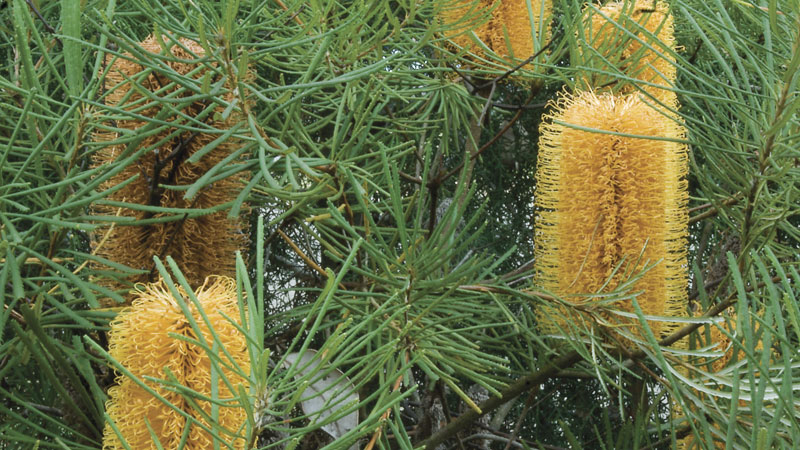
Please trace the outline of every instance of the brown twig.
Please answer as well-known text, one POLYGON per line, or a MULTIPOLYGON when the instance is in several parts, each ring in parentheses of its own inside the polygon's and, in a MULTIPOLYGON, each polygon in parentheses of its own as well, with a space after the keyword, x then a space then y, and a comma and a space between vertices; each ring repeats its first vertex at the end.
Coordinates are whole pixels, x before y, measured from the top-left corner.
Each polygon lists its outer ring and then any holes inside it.
POLYGON ((483 84, 484 85, 477 86, 476 90, 482 90, 492 85, 500 82, 512 75, 512 74, 531 62, 548 49, 552 44, 554 40, 551 39, 538 51, 528 58, 504 73, 500 76, 493 79, 483 84))
MULTIPOLYGON (((761 187, 766 183, 765 176, 772 163, 771 155, 776 145, 776 137, 781 134, 776 131, 766 138, 763 148, 755 152, 759 159, 758 172, 751 182, 750 190, 747 194, 742 227, 740 256, 738 265, 740 272, 744 272, 744 259, 740 257, 747 252, 751 238, 750 234, 757 219, 754 217, 757 198, 762 191, 761 187)), ((786 82, 781 90, 780 96, 777 100, 773 119, 769 125, 771 129, 780 122, 786 112, 792 113, 791 108, 787 111, 789 104, 789 98, 792 93, 794 83, 786 82)), ((793 46, 793 58, 800 53, 800 27, 798 27, 793 46)))
POLYGON ((529 394, 526 400, 522 410, 516 421, 514 428, 503 450, 510 450, 512 444, 516 442, 519 438, 519 433, 525 418, 534 402, 535 394, 538 393, 538 389, 533 389, 529 394))
POLYGON ((570 367, 582 359, 581 355, 575 350, 555 359, 541 369, 531 373, 519 379, 504 390, 501 396, 494 396, 482 403, 479 407, 482 412, 478 413, 474 409, 470 409, 460 416, 452 421, 432 436, 420 443, 420 445, 432 449, 450 438, 485 414, 494 410, 500 406, 523 393, 536 388, 544 381, 554 376, 563 369, 570 367))
MULTIPOLYGON (((112 231, 113 231, 116 225, 115 221, 104 234, 101 240, 95 248, 91 251, 90 255, 95 255, 105 244, 108 240, 112 231)), ((72 273, 76 275, 84 268, 89 264, 90 260, 87 259, 77 267, 72 273)), ((58 287, 57 285, 51 288, 47 293, 48 295, 52 295, 58 287)), ((117 209, 115 217, 119 217, 122 211, 122 207, 117 209)))
POLYGON ((696 46, 692 54, 688 60, 687 61, 689 65, 692 65, 695 61, 699 53, 699 52, 703 45, 703 40, 698 38, 696 46))
POLYGON ((535 259, 531 259, 526 262, 520 266, 504 274, 498 276, 497 280, 506 280, 522 274, 530 270, 532 270, 535 264, 535 259))
MULTIPOLYGON (((710 203, 707 203, 700 205, 691 208, 687 211, 691 214, 709 208, 714 207, 714 204, 710 203)), ((727 199, 722 203, 726 205, 731 204, 735 204, 737 199, 727 199)))
POLYGON ((304 253, 294 241, 279 228, 278 227, 277 232, 284 240, 294 251, 307 264, 312 268, 327 278, 327 274, 323 268, 321 267, 304 253))
POLYGON ((496 108, 510 110, 514 111, 519 110, 531 110, 540 109, 546 106, 547 102, 536 103, 532 104, 509 104, 505 103, 491 102, 491 106, 496 108))
POLYGON ((421 184, 422 182, 421 178, 415 177, 406 173, 401 170, 398 170, 398 174, 403 178, 416 184, 421 184))
MULTIPOLYGON (((639 449, 642 450, 649 450, 661 448, 666 445, 670 444, 672 440, 672 436, 668 436, 649 445, 644 446, 639 449)), ((687 436, 691 434, 692 430, 690 425, 686 425, 682 427, 677 429, 675 435, 675 439, 679 441, 687 436)))
MULTIPOLYGON (((711 203, 707 203, 689 209, 690 214, 697 211, 708 209, 707 211, 693 216, 689 219, 689 224, 692 224, 713 216, 718 213, 718 208, 711 203)), ((726 199, 721 202, 721 205, 728 206, 736 204, 741 198, 741 194, 737 193, 732 197, 726 199)))
MULTIPOLYGON (((188 217, 188 212, 183 214, 183 216, 177 223, 175 227, 172 231, 168 239, 165 243, 158 256, 159 260, 164 260, 172 244, 177 236, 181 231, 188 217)), ((154 276, 157 270, 157 265, 156 267, 155 262, 149 274, 151 281, 154 281, 154 276)), ((191 208, 193 207, 198 197, 196 197, 189 206, 191 208)))
MULTIPOLYGON (((184 159, 188 150, 188 146, 199 133, 193 131, 186 141, 179 135, 178 141, 169 154, 163 159, 159 159, 156 152, 156 160, 153 166, 152 176, 148 177, 150 182, 147 205, 152 206, 161 206, 160 201, 163 189, 160 188, 161 182, 161 171, 171 162, 175 161, 170 171, 169 179, 171 180, 177 172, 177 169, 181 162, 175 159, 184 159)), ((149 219, 155 214, 151 211, 145 211, 143 219, 149 219)))
MULTIPOLYGON (((487 292, 503 294, 512 294, 516 292, 512 289, 507 289, 495 286, 479 285, 460 285, 457 289, 478 292, 487 292)), ((525 291, 526 294, 538 297, 548 301, 555 301, 557 298, 543 292, 530 290, 531 291, 525 291)))
POLYGON ((431 193, 431 199, 429 209, 428 232, 428 237, 431 237, 436 224, 436 216, 439 200, 438 201, 439 189, 440 185, 438 181, 439 176, 437 176, 434 183, 429 182, 428 187, 431 193))
POLYGON ((25 326, 26 322, 23 316, 18 312, 14 310, 9 308, 8 304, 3 304, 4 309, 8 310, 11 317, 15 320, 21 325, 25 326))
MULTIPOLYGON (((56 30, 50 25, 33 3, 31 0, 25 0, 26 3, 33 12, 42 23, 49 33, 56 34, 56 30)), ((56 37, 53 38, 60 44, 58 45, 63 45, 61 41, 56 37)))
MULTIPOLYGON (((524 109, 520 108, 506 125, 477 151, 470 155, 469 160, 473 161, 498 140, 501 136, 507 132, 510 128, 521 116, 524 109)), ((440 184, 457 173, 463 168, 465 161, 461 161, 457 166, 438 179, 436 183, 440 184)), ((523 105, 527 105, 534 97, 530 96, 523 105)))
MULTIPOLYGON (((517 437, 517 441, 524 443, 529 447, 533 448, 537 448, 545 450, 567 450, 566 448, 555 446, 550 445, 546 444, 536 443, 523 439, 517 437)), ((488 426, 478 423, 477 427, 488 431, 492 434, 499 437, 506 439, 510 439, 511 435, 507 433, 502 432, 495 430, 488 426)), ((522 447, 522 444, 517 443, 515 446, 522 447)))
MULTIPOLYGON (((450 410, 447 400, 444 384, 440 378, 435 384, 434 389, 441 405, 445 420, 449 423, 453 417, 450 410)), ((463 442, 460 436, 456 434, 455 438, 457 442, 458 448, 461 450, 466 450, 463 442)))
MULTIPOLYGON (((299 10, 298 12, 294 13, 292 17, 296 22, 298 25, 303 26, 304 24, 302 20, 298 17, 299 13, 299 10)), ((280 0, 276 0, 276 3, 283 9, 288 12, 289 12, 289 8, 286 6, 284 2, 280 0)))

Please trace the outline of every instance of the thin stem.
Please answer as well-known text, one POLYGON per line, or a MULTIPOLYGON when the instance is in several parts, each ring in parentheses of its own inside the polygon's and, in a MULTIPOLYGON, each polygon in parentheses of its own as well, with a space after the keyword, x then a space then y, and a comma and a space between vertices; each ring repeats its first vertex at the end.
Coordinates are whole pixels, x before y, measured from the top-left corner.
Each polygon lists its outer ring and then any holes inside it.
MULTIPOLYGON (((715 215, 719 212, 718 207, 713 205, 712 203, 707 203, 689 209, 689 214, 709 208, 707 211, 693 216, 689 219, 689 225, 706 219, 715 215)), ((730 206, 738 203, 741 198, 741 194, 739 192, 732 197, 723 200, 720 204, 723 206, 730 206)))
MULTIPOLYGON (((524 110, 523 108, 519 108, 510 121, 496 134, 487 142, 478 149, 478 151, 473 153, 469 156, 470 164, 501 137, 517 122, 524 110)), ((460 171, 463 167, 465 162, 463 160, 454 168, 441 177, 441 182, 448 179, 460 171)), ((524 104, 527 105, 533 98, 529 97, 524 104)))
MULTIPOLYGON (((768 136, 762 152, 758 152, 759 162, 759 167, 757 176, 752 180, 750 189, 748 194, 741 235, 742 245, 739 257, 739 269, 743 272, 745 260, 742 256, 748 251, 750 238, 750 233, 754 224, 755 203, 762 186, 765 182, 764 176, 770 165, 770 157, 775 145, 775 139, 779 132, 775 131, 768 136)), ((774 117, 768 128, 771 129, 781 120, 786 108, 788 99, 791 92, 792 81, 795 74, 787 74, 789 80, 784 80, 784 84, 776 105, 774 117)), ((795 38, 793 52, 795 58, 800 50, 800 28, 798 28, 798 33, 795 38)))
POLYGON ((312 268, 323 275, 327 277, 327 273, 315 262, 307 256, 288 235, 286 235, 279 227, 276 231, 284 240, 295 252, 307 264, 312 268))
POLYGON ((525 418, 527 415, 530 408, 533 404, 533 401, 537 392, 538 394, 538 389, 530 392, 526 400, 522 410, 519 416, 516 420, 516 424, 512 433, 503 450, 510 450, 513 444, 518 440, 520 431, 525 418))
POLYGON ((493 79, 483 84, 484 85, 477 86, 476 90, 482 90, 488 87, 493 84, 501 82, 526 65, 530 63, 540 55, 549 49, 553 42, 552 38, 539 50, 531 56, 517 65, 500 76, 493 79))

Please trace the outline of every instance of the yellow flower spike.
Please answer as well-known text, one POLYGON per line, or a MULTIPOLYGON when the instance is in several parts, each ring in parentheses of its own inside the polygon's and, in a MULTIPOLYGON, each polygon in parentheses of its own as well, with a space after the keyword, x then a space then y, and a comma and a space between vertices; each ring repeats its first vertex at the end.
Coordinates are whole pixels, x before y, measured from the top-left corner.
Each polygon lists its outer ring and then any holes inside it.
POLYGON ((444 34, 454 45, 467 50, 479 57, 485 57, 484 51, 478 43, 476 43, 471 33, 475 34, 482 43, 491 48, 491 16, 487 14, 494 6, 496 0, 454 0, 445 4, 439 14, 439 18, 445 26, 444 34))
MULTIPOLYGON (((737 361, 742 361, 745 357, 745 353, 734 344, 730 338, 723 333, 721 329, 713 325, 709 325, 709 341, 704 345, 709 345, 714 344, 713 351, 726 351, 723 355, 711 362, 711 372, 718 372, 724 369, 733 358, 735 352, 737 356, 737 361)), ((729 316, 729 321, 723 321, 720 325, 730 334, 736 334, 736 328, 737 315, 732 308, 728 310, 729 316)), ((759 341, 756 345, 754 349, 759 351, 763 350, 763 341, 759 341)), ((753 331, 757 332, 759 328, 757 324, 753 331)), ((705 341, 705 334, 701 332, 701 336, 705 341)))
MULTIPOLYGON (((131 306, 122 311, 111 323, 109 338, 109 353, 126 369, 180 409, 201 423, 208 424, 180 395, 143 377, 152 377, 169 380, 164 368, 168 368, 181 384, 205 396, 211 397, 211 360, 204 349, 168 334, 172 333, 190 339, 204 340, 209 347, 213 347, 213 340, 208 326, 191 301, 187 300, 194 320, 204 336, 198 339, 180 307, 171 294, 165 282, 161 280, 157 283, 149 284, 138 290, 131 306)), ((116 380, 118 384, 110 389, 106 411, 132 449, 156 449, 145 423, 147 419, 164 448, 177 448, 187 420, 184 416, 167 406, 124 375, 119 375, 116 380)), ((250 364, 245 338, 223 314, 238 322, 240 318, 235 281, 226 277, 209 277, 195 294, 222 345, 238 367, 247 375, 250 364)), ((239 432, 246 419, 246 410, 239 405, 237 392, 232 392, 220 375, 218 386, 219 399, 229 402, 219 407, 219 423, 225 430, 218 433, 236 449, 245 448, 244 438, 230 434, 239 432)), ((213 449, 213 437, 195 423, 191 429, 186 449, 213 449)), ((116 450, 124 448, 111 427, 107 425, 104 431, 103 450, 116 450)), ((222 372, 233 387, 248 381, 229 369, 223 368, 222 372)), ((220 349, 218 354, 223 363, 221 367, 234 365, 220 349)), ((209 402, 197 399, 197 403, 208 414, 212 413, 209 402)), ((183 290, 178 288, 184 298, 188 298, 183 290)))
MULTIPOLYGON (((636 298, 645 315, 666 316, 686 316, 686 251, 688 218, 687 205, 687 147, 681 143, 646 138, 684 139, 686 130, 668 114, 659 110, 636 95, 620 96, 584 92, 561 95, 542 125, 539 149, 535 202, 538 210, 535 237, 537 284, 575 304, 587 302, 586 298, 573 295, 612 291, 617 286, 625 269, 613 276, 615 267, 623 261, 628 272, 640 272, 646 263, 660 262, 637 281, 631 292, 644 291, 636 298), (636 267, 632 267, 637 261, 644 248, 643 256, 636 267), (610 277, 613 282, 602 288, 610 277)), ((567 329, 566 322, 557 322, 552 309, 546 308, 539 313, 541 330, 557 334, 558 328, 567 329)), ((665 336, 679 325, 652 320, 649 324, 657 338, 665 336)), ((632 303, 618 304, 620 310, 633 312, 632 303)), ((638 329, 638 321, 631 319, 627 323, 638 329)), ((559 308, 560 314, 569 314, 568 308, 559 308)))
POLYGON ((506 59, 521 61, 533 56, 539 49, 534 47, 534 40, 540 30, 540 23, 544 20, 543 30, 548 37, 550 29, 549 24, 552 14, 552 0, 502 0, 494 18, 492 32, 492 48, 499 55, 506 59), (530 8, 527 6, 530 1, 530 8))
MULTIPOLYGON (((660 1, 648 0, 636 0, 623 2, 609 2, 597 11, 589 7, 585 10, 584 25, 585 41, 592 48, 583 50, 584 64, 595 69, 613 73, 619 71, 625 76, 656 85, 639 84, 643 90, 660 99, 668 98, 672 93, 664 89, 673 86, 676 78, 675 60, 671 53, 676 50, 674 34, 673 19, 666 4, 660 1)), ((616 85, 616 77, 587 71, 588 77, 587 84, 595 89, 616 85)), ((636 88, 629 83, 623 83, 620 93, 630 93, 636 88)))
MULTIPOLYGON (((714 372, 718 372, 724 368, 732 358, 733 356, 734 349, 730 338, 723 333, 719 328, 713 325, 709 325, 709 331, 710 337, 709 344, 714 344, 714 351, 726 351, 723 355, 715 360, 711 364, 711 370, 714 372)), ((734 325, 736 321, 736 315, 732 313, 730 325, 726 321, 721 324, 724 329, 730 333, 734 333, 734 325)), ((739 351, 739 357, 743 356, 742 352, 739 351)))
MULTIPOLYGON (((162 45, 153 35, 140 44, 156 66, 169 66, 169 70, 160 68, 148 69, 136 62, 137 58, 127 53, 119 57, 107 57, 108 68, 104 79, 105 105, 132 113, 118 115, 94 135, 97 142, 111 142, 122 138, 125 130, 134 134, 148 123, 141 116, 155 118, 160 112, 162 121, 178 123, 196 128, 230 129, 241 118, 235 112, 223 120, 224 106, 196 101, 185 104, 176 103, 180 98, 198 95, 166 75, 171 72, 194 78, 202 85, 204 79, 217 80, 220 76, 208 61, 202 62, 206 51, 196 42, 182 38, 168 52, 177 60, 164 60, 162 45), (163 111, 167 108, 180 108, 180 112, 163 111), (161 98, 171 98, 163 103, 161 98)), ((154 256, 174 258, 192 287, 200 286, 206 277, 214 274, 230 276, 235 274, 234 257, 236 250, 245 251, 247 246, 245 228, 238 219, 229 219, 225 210, 197 217, 135 226, 119 224, 112 229, 107 222, 95 231, 92 242, 98 256, 133 268, 152 272, 154 256), (109 237, 102 247, 96 244, 107 232, 109 237)), ((156 146, 100 185, 101 190, 110 189, 132 178, 136 179, 109 195, 105 200, 160 207, 205 209, 232 201, 236 198, 246 180, 240 175, 218 180, 202 189, 191 199, 184 199, 186 190, 165 189, 163 185, 190 186, 241 146, 235 139, 225 140, 191 164, 187 159, 219 137, 219 133, 179 131, 177 127, 166 126, 163 130, 143 137, 139 148, 156 146)), ((109 216, 117 214, 138 220, 174 215, 102 203, 92 205, 93 214, 109 216)), ((104 146, 93 157, 93 167, 115 164, 126 149, 128 142, 104 146)), ((150 272, 126 277, 128 284, 152 281, 150 272)), ((97 282, 115 290, 126 288, 126 283, 100 278, 97 282)), ((231 86, 219 96, 229 103, 237 100, 231 86)), ((93 263, 96 270, 109 270, 103 263, 93 263)), ((165 36, 163 42, 171 43, 165 36)))
POLYGON ((544 32, 549 35, 549 22, 552 17, 552 0, 472 0, 457 0, 443 7, 440 17, 444 24, 453 26, 445 32, 449 39, 459 47, 467 48, 478 57, 485 57, 484 51, 474 41, 466 31, 471 29, 484 45, 502 58, 515 63, 530 58, 538 49, 533 43, 540 27, 540 22, 544 20, 544 32), (480 15, 491 10, 489 21, 481 21, 480 15))

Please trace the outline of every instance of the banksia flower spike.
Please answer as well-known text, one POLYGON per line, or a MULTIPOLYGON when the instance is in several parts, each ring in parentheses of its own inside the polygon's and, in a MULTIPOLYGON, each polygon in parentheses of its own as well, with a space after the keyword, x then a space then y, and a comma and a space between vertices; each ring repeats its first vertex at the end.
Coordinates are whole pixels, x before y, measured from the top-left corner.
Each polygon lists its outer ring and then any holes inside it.
POLYGON ((445 27, 445 35, 456 46, 467 50, 480 57, 484 57, 484 52, 480 44, 475 42, 471 34, 474 33, 477 38, 488 47, 490 43, 490 25, 488 13, 492 8, 495 0, 456 0, 448 2, 442 8, 439 14, 439 19, 445 27))
MULTIPOLYGON (((96 141, 109 143, 95 154, 93 164, 97 166, 109 165, 130 155, 124 153, 129 141, 121 138, 143 133, 138 149, 145 149, 138 158, 100 185, 101 190, 111 189, 137 177, 92 206, 94 215, 119 216, 140 220, 155 219, 172 214, 145 209, 151 207, 208 209, 233 201, 239 193, 245 177, 238 175, 215 180, 190 199, 184 198, 187 191, 164 186, 189 187, 241 146, 232 138, 218 143, 214 148, 203 148, 220 137, 218 130, 231 128, 239 117, 235 112, 224 119, 224 106, 202 101, 180 100, 198 94, 182 84, 181 77, 195 79, 199 85, 205 77, 211 84, 221 76, 209 62, 203 63, 205 50, 195 42, 181 38, 176 45, 165 37, 169 51, 166 57, 157 38, 151 36, 139 45, 150 56, 156 68, 142 66, 129 54, 107 59, 104 101, 109 107, 124 111, 113 116, 95 136, 96 141), (143 129, 148 123, 142 116, 177 124, 154 132, 143 129), (202 149, 207 152, 192 162, 187 160, 202 149), (119 202, 140 205, 144 208, 121 206, 119 202), (178 124, 198 131, 190 131, 177 128, 178 124)), ((227 210, 144 225, 125 226, 120 223, 114 227, 104 225, 96 231, 93 241, 98 256, 148 273, 127 277, 127 284, 103 278, 97 281, 112 289, 121 289, 134 283, 152 281, 153 257, 173 256, 192 287, 199 286, 208 275, 234 275, 234 255, 237 250, 245 251, 247 239, 240 221, 227 218, 227 210), (104 239, 104 245, 97 246, 104 239)), ((220 96, 226 102, 235 102, 237 98, 232 87, 228 85, 220 96)), ((104 265, 96 264, 97 269, 104 270, 104 265)))
POLYGON ((540 29, 543 29, 545 34, 549 34, 549 22, 552 16, 552 0, 530 0, 530 9, 527 0, 490 0, 470 1, 458 0, 443 8, 441 18, 444 24, 462 24, 447 32, 451 41, 460 47, 467 48, 480 57, 485 56, 483 51, 466 32, 474 23, 464 18, 479 17, 480 13, 490 11, 491 16, 487 22, 479 22, 472 30, 482 43, 502 58, 511 62, 518 62, 528 59, 540 50, 537 41, 540 29))
MULTIPOLYGON (((741 362, 745 357, 745 353, 733 343, 730 337, 725 334, 718 326, 709 325, 709 338, 706 345, 714 345, 713 351, 724 351, 724 354, 711 362, 711 371, 716 373, 724 369, 733 359, 735 353, 736 355, 736 360, 741 362)), ((728 320, 721 323, 722 329, 735 336, 736 332, 735 325, 736 327, 737 316, 734 311, 729 310, 730 316, 728 320)), ((754 349, 759 351, 763 351, 763 341, 759 340, 754 349)), ((756 334, 760 327, 756 325, 753 330, 756 334)), ((705 338, 705 334, 701 332, 701 337, 705 338)))
MULTIPOLYGON (((712 372, 719 372, 724 368, 733 357, 734 349, 730 338, 722 332, 720 328, 713 325, 709 327, 709 343, 714 345, 713 350, 726 352, 720 357, 711 362, 711 368, 712 372)), ((733 325, 737 319, 735 313, 731 318, 730 324, 726 322, 723 324, 723 328, 730 333, 734 333, 733 325)), ((740 350, 739 352, 739 357, 743 356, 740 350)))
MULTIPOLYGON (((664 89, 674 85, 676 74, 675 60, 672 54, 676 49, 674 34, 673 19, 666 4, 660 1, 648 0, 634 0, 636 1, 609 2, 597 11, 588 6, 584 18, 584 38, 591 49, 582 49, 583 64, 598 70, 612 73, 619 71, 622 75, 640 80, 646 83, 639 83, 640 88, 660 99, 673 93, 664 89)), ((587 74, 587 85, 596 90, 606 86, 616 86, 616 78, 605 74, 592 72, 587 74)), ((630 93, 636 88, 630 83, 622 83, 618 93, 630 93)))
POLYGON ((546 37, 549 33, 549 22, 552 16, 552 0, 530 0, 530 9, 527 0, 503 0, 499 6, 494 16, 492 31, 492 47, 494 51, 505 59, 520 61, 533 56, 536 51, 540 50, 535 42, 541 28, 546 37))
MULTIPOLYGON (((611 291, 617 286, 624 271, 613 272, 623 260, 629 273, 641 271, 645 262, 658 263, 638 280, 632 292, 644 291, 636 298, 645 315, 666 316, 686 316, 686 249, 688 214, 687 209, 687 148, 678 142, 648 138, 684 139, 685 130, 672 118, 635 95, 623 96, 583 92, 563 95, 543 124, 540 138, 535 202, 538 210, 535 236, 537 281, 540 286, 574 303, 582 303, 588 300, 576 295, 611 291)), ((553 333, 567 325, 557 320, 553 309, 545 308, 540 315, 541 329, 553 333)), ((677 325, 654 321, 649 324, 656 337, 668 334, 677 325)), ((619 309, 631 312, 634 307, 628 303, 619 305, 619 309)), ((629 319, 633 328, 638 328, 638 320, 629 319)), ((568 308, 561 308, 560 313, 570 315, 568 308)))
MULTIPOLYGON (((160 281, 137 291, 132 305, 124 310, 112 321, 109 336, 109 353, 120 364, 175 406, 198 422, 208 425, 202 414, 190 405, 181 395, 159 383, 144 379, 148 377, 169 380, 166 369, 184 386, 206 397, 212 397, 211 361, 207 352, 197 345, 170 335, 172 334, 206 343, 209 348, 215 346, 209 327, 191 300, 186 301, 203 336, 197 336, 165 282, 160 281)), ((230 367, 237 367, 245 374, 249 374, 249 361, 246 339, 226 317, 238 321, 240 314, 234 280, 226 277, 210 277, 196 290, 195 294, 224 350, 218 350, 218 357, 222 360, 217 392, 223 404, 219 405, 218 424, 225 430, 218 430, 220 436, 237 449, 245 447, 240 428, 246 422, 246 411, 238 402, 238 392, 232 392, 225 380, 234 388, 248 381, 230 367)), ((131 449, 157 449, 146 424, 147 420, 164 449, 177 448, 187 423, 186 417, 168 406, 127 377, 119 374, 116 386, 110 388, 106 411, 131 449)), ((192 423, 185 449, 214 449, 214 438, 197 423, 192 423)), ((109 424, 105 426, 103 450, 121 449, 125 448, 109 424)), ((210 403, 198 397, 194 401, 207 414, 211 414, 210 403)), ((179 288, 180 293, 186 298, 186 293, 179 288)))

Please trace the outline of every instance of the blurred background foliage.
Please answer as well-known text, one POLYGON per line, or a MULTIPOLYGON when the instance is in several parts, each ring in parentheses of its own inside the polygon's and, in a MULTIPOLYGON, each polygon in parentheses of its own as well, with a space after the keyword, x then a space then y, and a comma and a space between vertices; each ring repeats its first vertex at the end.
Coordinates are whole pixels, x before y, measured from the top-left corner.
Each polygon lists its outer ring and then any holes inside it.
MULTIPOLYGON (((474 55, 447 39, 464 29, 441 21, 442 10, 473 3, 405 0, 284 1, 6 0, 0 3, 0 354, 0 440, 4 448, 101 448, 106 391, 114 382, 114 365, 105 352, 108 324, 121 308, 99 308, 99 299, 121 300, 125 292, 112 292, 98 284, 91 243, 102 220, 137 227, 125 218, 91 217, 90 206, 106 201, 99 185, 139 150, 137 133, 121 136, 129 158, 93 169, 90 157, 109 142, 96 142, 92 135, 126 112, 105 104, 102 75, 108 55, 143 57, 138 43, 150 35, 197 40, 207 52, 199 61, 220 76, 214 83, 177 76, 165 65, 152 68, 174 77, 198 99, 241 114, 235 127, 205 131, 242 142, 241 163, 212 168, 213 176, 251 175, 236 201, 220 207, 250 223, 250 249, 238 262, 238 286, 248 310, 253 373, 245 390, 251 418, 239 433, 262 448, 522 448, 787 448, 800 440, 798 374, 798 209, 800 6, 796 1, 675 0, 668 3, 676 21, 676 91, 691 150, 688 309, 695 315, 675 338, 689 335, 689 350, 676 351, 649 339, 625 349, 581 323, 566 331, 570 339, 551 339, 536 332, 536 305, 557 300, 532 284, 535 174, 539 122, 560 91, 573 88, 585 67, 576 64, 585 4, 571 0, 554 1, 550 36, 535 36, 541 49, 523 67, 487 50, 474 55), (358 402, 329 405, 328 424, 358 412, 358 426, 333 436, 322 417, 301 407, 312 386, 333 372, 345 378, 339 388, 358 402), (304 369, 286 363, 289 354, 308 355, 315 363, 304 369), (727 336, 727 348, 713 347, 712 333, 727 336), (235 100, 227 102, 219 89, 235 86, 235 100), (719 358, 730 358, 721 371, 710 367, 719 358)), ((147 131, 193 132, 192 125, 142 116, 147 131)), ((481 24, 488 14, 469 7, 465 23, 481 24)), ((170 187, 196 192, 214 182, 212 175, 192 185, 170 187)), ((174 220, 185 213, 164 208, 160 220, 174 220)), ((167 115, 170 99, 153 98, 167 115)), ((117 275, 137 269, 114 265, 117 275)), ((606 298, 631 299, 623 290, 606 298)))

